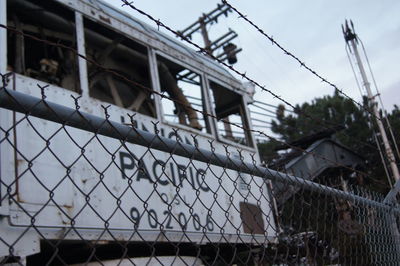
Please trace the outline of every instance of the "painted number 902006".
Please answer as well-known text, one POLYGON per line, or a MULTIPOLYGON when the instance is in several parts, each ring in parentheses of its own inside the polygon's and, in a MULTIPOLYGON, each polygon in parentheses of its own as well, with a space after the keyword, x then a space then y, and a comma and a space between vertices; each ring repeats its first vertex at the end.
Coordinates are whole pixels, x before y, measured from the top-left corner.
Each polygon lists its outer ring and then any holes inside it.
POLYGON ((133 207, 130 210, 130 216, 133 221, 135 225, 135 228, 139 228, 142 219, 144 219, 147 215, 147 221, 150 228, 156 228, 163 224, 165 229, 171 229, 169 230, 178 229, 174 227, 175 220, 179 225, 179 229, 183 230, 187 230, 188 226, 192 224, 195 231, 200 231, 204 230, 213 231, 214 229, 214 225, 210 215, 206 215, 206 220, 204 225, 201 223, 200 216, 195 213, 191 214, 189 218, 182 211, 177 215, 173 215, 169 210, 164 210, 162 215, 158 215, 154 209, 149 209, 144 213, 141 214, 137 208, 133 207))

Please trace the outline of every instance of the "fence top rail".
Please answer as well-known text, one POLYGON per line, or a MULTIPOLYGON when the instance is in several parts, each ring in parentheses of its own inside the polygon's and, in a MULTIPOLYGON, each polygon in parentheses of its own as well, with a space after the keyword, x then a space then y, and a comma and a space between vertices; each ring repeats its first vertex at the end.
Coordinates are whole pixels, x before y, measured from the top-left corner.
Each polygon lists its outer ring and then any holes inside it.
MULTIPOLYGON (((400 210, 384 203, 361 197, 357 195, 336 189, 301 178, 267 168, 262 166, 256 165, 255 161, 250 163, 222 154, 218 154, 212 151, 171 139, 126 125, 109 120, 105 108, 106 118, 96 116, 71 108, 42 99, 3 87, 0 90, 0 107, 10 110, 26 114, 76 128, 112 138, 166 152, 172 152, 176 155, 237 171, 245 173, 290 185, 299 186, 307 190, 325 194, 330 196, 334 196, 354 202, 357 202, 395 212, 400 214, 400 210)), ((77 108, 79 103, 75 99, 77 108)))

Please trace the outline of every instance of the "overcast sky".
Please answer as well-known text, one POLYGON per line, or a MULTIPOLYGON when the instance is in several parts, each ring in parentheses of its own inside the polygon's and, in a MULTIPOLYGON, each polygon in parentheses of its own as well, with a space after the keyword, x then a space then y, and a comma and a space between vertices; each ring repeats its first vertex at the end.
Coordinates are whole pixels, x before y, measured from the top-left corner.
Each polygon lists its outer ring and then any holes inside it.
MULTIPOLYGON (((356 32, 364 43, 374 74, 386 108, 391 110, 394 103, 400 105, 400 0, 368 0, 302 1, 230 0, 229 2, 283 46, 323 76, 356 100, 360 101, 360 94, 347 58, 341 25, 346 18, 353 20, 356 32)), ((302 103, 334 92, 332 88, 322 83, 310 73, 300 68, 298 63, 287 56, 246 22, 231 12, 228 18, 220 17, 218 24, 209 27, 210 39, 215 39, 227 32, 229 27, 240 35, 233 41, 243 50, 238 56, 239 61, 234 67, 281 96, 292 104, 302 103)), ((202 13, 206 13, 215 8, 220 1, 214 0, 191 1, 185 0, 154 1, 150 0, 133 0, 134 5, 176 30, 182 30, 195 21, 202 13)), ((106 1, 155 27, 155 24, 128 7, 121 7, 121 0, 108 0, 106 1)), ((255 98, 262 101, 277 104, 278 100, 272 98, 268 93, 257 91, 255 98)), ((195 40, 202 44, 201 34, 193 35, 195 40)))

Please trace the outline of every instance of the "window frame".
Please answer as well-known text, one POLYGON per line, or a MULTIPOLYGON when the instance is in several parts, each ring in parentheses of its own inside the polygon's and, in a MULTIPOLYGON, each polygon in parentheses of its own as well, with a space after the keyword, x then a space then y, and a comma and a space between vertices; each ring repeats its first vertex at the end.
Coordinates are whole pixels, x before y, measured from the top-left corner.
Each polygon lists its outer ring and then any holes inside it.
MULTIPOLYGON (((244 131, 246 140, 249 143, 246 145, 228 139, 219 134, 217 117, 214 108, 211 108, 211 113, 213 116, 213 124, 215 128, 215 136, 218 141, 229 145, 239 147, 240 149, 247 150, 253 152, 258 152, 255 146, 254 137, 252 132, 251 121, 249 115, 249 110, 245 101, 244 96, 241 90, 236 88, 231 85, 224 82, 212 76, 206 74, 207 84, 207 89, 210 94, 212 93, 211 82, 213 82, 223 87, 228 90, 232 91, 238 94, 241 98, 240 103, 240 108, 242 111, 242 125, 250 130, 247 132, 244 131)), ((212 98, 209 94, 210 108, 212 105, 212 98)))
MULTIPOLYGON (((110 24, 107 24, 99 20, 94 17, 82 12, 74 11, 80 15, 82 20, 79 26, 82 27, 78 30, 82 35, 82 39, 78 37, 77 45, 83 49, 82 53, 86 58, 86 47, 85 28, 84 21, 85 19, 89 20, 94 23, 106 28, 111 31, 115 32, 122 35, 131 41, 136 43, 146 48, 146 53, 148 65, 149 76, 150 84, 151 84, 150 89, 154 92, 150 93, 154 96, 154 101, 155 117, 151 116, 119 106, 114 103, 109 103, 94 97, 90 95, 89 88, 88 71, 87 66, 88 68, 87 60, 83 59, 82 67, 86 68, 82 71, 82 76, 85 80, 85 90, 86 88, 85 94, 82 90, 82 94, 89 99, 91 99, 106 103, 111 104, 126 111, 135 113, 142 116, 148 117, 152 119, 160 120, 161 115, 160 112, 160 105, 157 99, 157 91, 156 86, 158 77, 158 73, 155 73, 154 71, 153 48, 146 43, 123 31, 114 26, 117 20, 112 17, 108 17, 110 21, 110 24)), ((134 27, 128 26, 129 28, 134 30, 134 27)))
MULTIPOLYGON (((8 70, 9 63, 8 58, 8 53, 10 46, 8 42, 7 29, 0 30, 0 73, 12 72, 14 75, 30 79, 38 80, 50 86, 53 86, 69 92, 76 95, 83 96, 83 88, 84 84, 82 84, 83 81, 81 77, 81 64, 80 60, 85 60, 79 56, 82 55, 79 51, 79 43, 78 28, 79 19, 77 15, 79 13, 74 6, 67 4, 62 0, 54 0, 56 4, 65 9, 70 11, 73 17, 71 21, 73 21, 74 25, 74 29, 73 31, 75 39, 76 47, 74 48, 77 52, 76 57, 76 64, 78 69, 77 74, 77 78, 79 79, 79 83, 80 91, 70 90, 57 84, 53 84, 21 73, 18 73, 13 70, 12 71, 8 70)), ((8 2, 13 0, 6 0, 2 1, 0 0, 0 23, 9 27, 8 22, 7 12, 8 8, 8 2)))
MULTIPOLYGON (((211 105, 210 98, 208 93, 206 81, 205 72, 198 68, 194 67, 186 62, 180 60, 162 51, 154 49, 154 53, 155 67, 157 75, 157 84, 156 88, 157 92, 161 94, 161 81, 159 77, 157 61, 157 56, 160 56, 191 71, 192 71, 199 75, 201 82, 201 92, 204 98, 202 101, 204 102, 203 111, 210 115, 211 105)), ((158 98, 160 109, 160 121, 164 124, 169 126, 174 127, 200 135, 206 137, 215 139, 216 134, 215 129, 213 125, 213 119, 208 115, 205 116, 205 126, 209 128, 207 128, 206 133, 186 125, 181 124, 172 122, 165 119, 164 110, 161 101, 161 96, 156 94, 156 98, 158 98)))
POLYGON ((89 98, 89 85, 87 67, 87 62, 85 58, 86 58, 86 42, 84 28, 84 15, 81 13, 75 10, 75 26, 77 42, 77 50, 79 54, 83 56, 84 57, 78 56, 78 68, 81 87, 81 94, 82 98, 89 98))

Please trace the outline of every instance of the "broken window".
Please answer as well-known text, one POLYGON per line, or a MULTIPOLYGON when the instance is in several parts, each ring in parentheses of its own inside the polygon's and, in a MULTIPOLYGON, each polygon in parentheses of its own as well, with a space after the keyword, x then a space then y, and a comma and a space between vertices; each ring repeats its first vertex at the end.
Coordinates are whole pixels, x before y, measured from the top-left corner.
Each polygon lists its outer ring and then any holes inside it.
POLYGON ((124 108, 150 116, 156 117, 156 112, 154 104, 154 97, 151 92, 151 82, 148 56, 148 52, 146 47, 130 39, 126 36, 105 27, 88 19, 84 19, 86 54, 89 59, 88 64, 89 95, 100 100, 114 104, 120 107, 124 108), (90 63, 91 60, 96 63, 90 63))
POLYGON ((204 114, 206 111, 204 93, 202 87, 202 81, 201 76, 197 73, 165 58, 157 55, 158 71, 159 75, 161 91, 166 93, 171 99, 163 98, 161 100, 165 120, 170 122, 177 123, 205 132, 210 132, 207 118, 204 114))
POLYGON ((249 132, 244 130, 244 128, 248 128, 247 120, 245 114, 245 110, 243 104, 241 95, 218 84, 210 80, 210 84, 212 103, 212 107, 214 108, 217 119, 217 126, 218 134, 224 138, 244 145, 251 146, 250 136, 249 132))
POLYGON ((69 47, 76 49, 76 41, 74 12, 60 5, 53 1, 27 0, 7 0, 7 25, 16 29, 16 30, 35 37, 36 39, 9 30, 7 34, 8 50, 8 70, 50 83, 76 92, 80 92, 77 54, 72 50, 61 46, 69 47))

